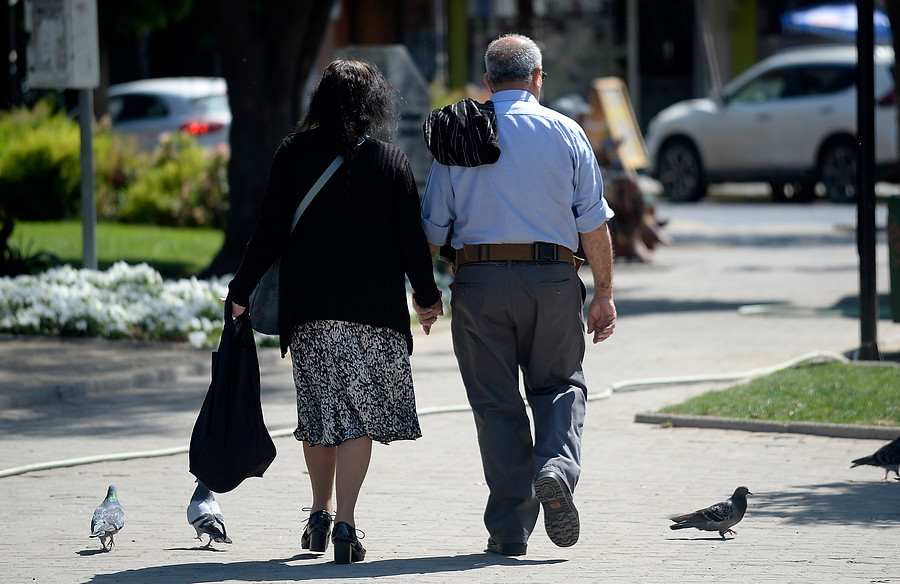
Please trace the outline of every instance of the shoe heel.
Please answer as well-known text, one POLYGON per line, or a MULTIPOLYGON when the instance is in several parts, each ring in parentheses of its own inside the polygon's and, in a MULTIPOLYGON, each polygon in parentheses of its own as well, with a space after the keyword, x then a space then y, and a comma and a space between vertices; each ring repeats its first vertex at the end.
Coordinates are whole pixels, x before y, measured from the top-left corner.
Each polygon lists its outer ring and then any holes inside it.
POLYGON ((310 552, 325 552, 327 547, 328 539, 329 539, 328 534, 325 530, 317 530, 310 533, 309 548, 310 552))
POLYGON ((347 564, 351 563, 351 553, 352 555, 351 543, 346 541, 336 541, 334 544, 334 560, 335 564, 347 564))

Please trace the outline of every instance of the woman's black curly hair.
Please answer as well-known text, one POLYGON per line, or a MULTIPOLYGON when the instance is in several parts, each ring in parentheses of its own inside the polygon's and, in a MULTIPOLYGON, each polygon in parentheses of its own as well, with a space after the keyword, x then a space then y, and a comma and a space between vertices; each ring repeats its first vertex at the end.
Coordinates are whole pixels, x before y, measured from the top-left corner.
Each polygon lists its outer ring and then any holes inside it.
POLYGON ((338 59, 329 64, 312 93, 307 113, 298 127, 299 132, 319 128, 323 130, 327 139, 338 145, 340 151, 345 157, 351 154, 360 137, 367 134, 387 134, 394 125, 395 113, 396 90, 374 64, 354 59, 338 59))

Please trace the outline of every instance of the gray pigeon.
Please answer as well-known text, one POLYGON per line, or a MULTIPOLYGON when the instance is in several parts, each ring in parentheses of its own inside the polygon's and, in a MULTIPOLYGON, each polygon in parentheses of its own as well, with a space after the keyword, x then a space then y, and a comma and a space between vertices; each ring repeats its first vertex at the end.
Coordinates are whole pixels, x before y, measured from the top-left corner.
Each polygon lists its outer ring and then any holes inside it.
POLYGON ((187 519, 196 531, 197 535, 196 539, 201 540, 204 534, 208 535, 210 539, 204 547, 210 547, 212 542, 232 544, 232 540, 226 535, 225 523, 220 508, 211 491, 202 482, 198 481, 187 510, 187 519))
POLYGON ((117 498, 117 490, 116 485, 110 485, 105 499, 95 510, 91 522, 91 533, 90 537, 99 537, 104 551, 110 551, 115 544, 113 536, 124 526, 125 520, 124 512, 117 498), (106 543, 107 538, 110 544, 108 549, 106 543))
POLYGON ((736 534, 730 528, 740 522, 744 515, 747 508, 747 501, 746 496, 753 494, 744 486, 738 486, 730 498, 703 509, 669 518, 676 523, 668 527, 673 530, 689 528, 694 528, 704 531, 718 531, 721 537, 725 539, 725 533, 736 534))
POLYGON ((885 475, 883 481, 887 481, 889 472, 892 471, 897 475, 897 480, 900 480, 900 436, 898 438, 880 448, 872 455, 853 460, 851 468, 862 465, 866 465, 877 466, 885 469, 885 475))

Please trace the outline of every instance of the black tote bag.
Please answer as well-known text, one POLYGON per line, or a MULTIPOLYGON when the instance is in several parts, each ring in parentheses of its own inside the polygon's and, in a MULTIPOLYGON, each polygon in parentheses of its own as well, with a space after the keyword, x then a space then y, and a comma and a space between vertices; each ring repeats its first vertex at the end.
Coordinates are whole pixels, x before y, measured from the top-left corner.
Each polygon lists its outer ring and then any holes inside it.
POLYGON ((214 492, 223 493, 233 490, 245 479, 252 476, 261 477, 276 456, 276 449, 264 423, 260 398, 260 375, 258 358, 248 310, 234 320, 231 316, 232 304, 229 298, 225 303, 225 324, 218 350, 212 353, 212 377, 210 386, 194 426, 190 442, 189 471, 214 492))

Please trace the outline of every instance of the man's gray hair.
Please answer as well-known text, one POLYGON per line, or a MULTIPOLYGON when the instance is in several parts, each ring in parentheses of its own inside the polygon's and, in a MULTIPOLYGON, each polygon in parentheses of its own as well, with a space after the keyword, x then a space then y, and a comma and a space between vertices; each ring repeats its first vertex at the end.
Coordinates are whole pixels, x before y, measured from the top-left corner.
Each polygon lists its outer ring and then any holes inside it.
POLYGON ((499 37, 490 43, 485 53, 485 66, 489 81, 493 83, 508 81, 528 81, 536 68, 542 67, 542 58, 541 51, 533 40, 526 36, 515 34, 508 34, 499 37), (519 42, 509 42, 514 38, 519 42))

